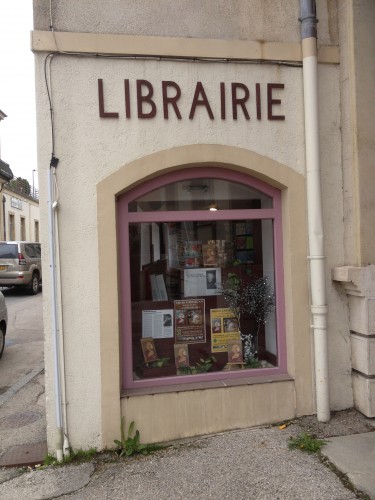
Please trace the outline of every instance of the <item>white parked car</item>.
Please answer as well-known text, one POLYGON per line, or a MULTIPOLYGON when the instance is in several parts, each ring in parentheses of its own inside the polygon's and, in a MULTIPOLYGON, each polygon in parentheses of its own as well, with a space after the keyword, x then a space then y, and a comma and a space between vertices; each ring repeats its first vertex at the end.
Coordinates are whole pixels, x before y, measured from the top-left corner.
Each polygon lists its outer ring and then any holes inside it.
POLYGON ((4 350, 5 344, 5 337, 7 328, 8 320, 8 316, 7 307, 6 305, 5 298, 2 292, 0 290, 0 359, 2 355, 4 350))

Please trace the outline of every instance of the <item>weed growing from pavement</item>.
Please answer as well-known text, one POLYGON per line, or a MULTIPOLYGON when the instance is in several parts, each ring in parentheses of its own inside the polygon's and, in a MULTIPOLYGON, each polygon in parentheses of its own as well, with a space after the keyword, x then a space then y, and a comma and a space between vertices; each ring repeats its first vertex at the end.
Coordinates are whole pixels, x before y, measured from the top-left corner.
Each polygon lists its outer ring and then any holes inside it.
POLYGON ((299 449, 306 452, 311 453, 315 453, 320 452, 321 448, 326 444, 326 441, 317 438, 304 432, 298 436, 294 438, 290 438, 288 445, 288 449, 299 449))
MULTIPOLYGON (((117 457, 129 457, 133 455, 147 455, 151 453, 165 448, 165 446, 158 444, 140 444, 140 434, 138 430, 135 430, 135 426, 134 422, 131 422, 128 428, 127 432, 125 432, 125 421, 122 417, 121 428, 121 440, 113 440, 116 446, 115 453, 117 457)), ((108 461, 108 449, 103 455, 94 448, 87 450, 80 449, 76 451, 71 451, 70 456, 64 456, 62 461, 60 463, 55 456, 48 454, 41 465, 37 467, 38 469, 50 466, 61 466, 73 463, 81 463, 88 462, 95 458, 100 459, 101 456, 106 456, 108 461)))
POLYGON ((72 463, 79 463, 88 462, 92 460, 97 454, 97 450, 94 448, 90 448, 92 449, 86 450, 80 449, 74 452, 71 452, 69 456, 64 456, 62 463, 58 461, 57 458, 52 455, 48 454, 43 463, 42 466, 48 466, 52 465, 56 466, 60 465, 64 465, 72 463))
POLYGON ((121 440, 113 440, 116 445, 116 452, 119 457, 127 456, 128 457, 136 454, 140 454, 145 455, 163 448, 163 445, 153 444, 140 444, 140 436, 139 429, 135 430, 135 425, 134 421, 131 422, 128 428, 127 432, 125 432, 125 420, 122 416, 121 425, 121 440))

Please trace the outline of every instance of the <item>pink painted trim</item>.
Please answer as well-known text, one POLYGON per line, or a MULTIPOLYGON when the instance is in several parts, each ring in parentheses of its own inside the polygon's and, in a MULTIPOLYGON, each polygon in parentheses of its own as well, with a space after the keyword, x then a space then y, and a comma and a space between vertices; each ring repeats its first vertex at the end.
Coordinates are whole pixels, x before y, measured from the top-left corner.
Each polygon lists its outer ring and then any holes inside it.
POLYGON ((272 197, 279 191, 273 187, 256 178, 250 178, 253 180, 249 184, 249 176, 243 173, 215 167, 202 167, 200 168, 190 168, 171 172, 152 179, 147 182, 137 186, 121 196, 128 203, 163 186, 180 181, 203 178, 213 178, 236 182, 246 185, 248 185, 272 197))
POLYGON ((219 210, 212 212, 208 210, 186 211, 171 211, 149 212, 134 212, 128 213, 128 222, 175 222, 175 221, 179 222, 183 219, 185 221, 211 221, 224 220, 249 219, 273 219, 276 214, 275 209, 243 209, 241 210, 219 210))
POLYGON ((275 280, 276 302, 276 317, 278 362, 281 372, 286 373, 287 371, 287 359, 286 338, 285 323, 286 325, 285 310, 285 300, 284 277, 283 269, 284 265, 283 254, 283 242, 281 212, 282 208, 281 201, 281 194, 280 191, 274 199, 274 206, 276 215, 274 219, 274 266, 275 280))
POLYGON ((272 376, 283 373, 279 366, 272 368, 247 369, 230 372, 209 372, 205 374, 195 375, 182 375, 160 378, 136 380, 132 380, 132 384, 127 387, 128 388, 154 387, 180 384, 196 383, 216 381, 223 381, 223 385, 225 386, 225 380, 260 376, 264 377, 268 376, 272 376))
MULTIPOLYGON (((125 381, 129 379, 127 367, 133 367, 133 361, 131 341, 131 335, 126 335, 126 332, 132 332, 131 303, 130 270, 130 259, 122 256, 129 256, 129 227, 127 223, 121 224, 118 232, 119 236, 119 248, 120 256, 119 260, 120 266, 120 285, 119 289, 120 301, 120 340, 121 358, 122 360, 121 365, 122 379, 124 382, 125 387, 129 384, 125 381), (128 314, 125 313, 127 309, 128 306, 128 314)), ((120 216, 118 220, 122 220, 120 216)))
POLYGON ((283 264, 281 205, 281 194, 279 190, 259 180, 242 173, 214 167, 203 167, 175 171, 153 179, 138 186, 120 196, 118 206, 118 220, 120 276, 120 327, 122 343, 121 347, 122 355, 122 380, 125 388, 164 386, 178 383, 185 384, 191 382, 207 382, 217 380, 233 379, 260 375, 264 376, 287 372, 287 361, 285 323, 285 309, 283 264), (274 219, 274 263, 276 300, 277 356, 279 365, 274 368, 251 369, 234 372, 216 372, 199 375, 190 375, 151 379, 133 380, 132 337, 131 296, 128 222, 146 222, 214 220, 234 220, 236 219, 274 219), (170 212, 128 212, 128 204, 141 196, 167 184, 193 178, 216 178, 241 183, 257 189, 273 198, 274 208, 270 209, 238 210, 220 210, 213 213, 208 211, 170 212))

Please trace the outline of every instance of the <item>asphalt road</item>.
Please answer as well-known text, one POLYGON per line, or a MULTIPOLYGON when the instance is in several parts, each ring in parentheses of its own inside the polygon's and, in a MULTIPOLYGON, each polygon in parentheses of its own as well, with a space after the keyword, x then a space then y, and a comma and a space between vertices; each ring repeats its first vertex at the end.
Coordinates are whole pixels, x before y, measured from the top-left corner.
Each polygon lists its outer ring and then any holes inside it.
POLYGON ((42 304, 42 295, 41 291, 36 296, 28 295, 25 290, 7 289, 2 289, 5 297, 8 310, 8 325, 6 337, 5 349, 2 357, 0 360, 0 394, 4 393, 22 378, 38 366, 43 359, 44 355, 42 304))

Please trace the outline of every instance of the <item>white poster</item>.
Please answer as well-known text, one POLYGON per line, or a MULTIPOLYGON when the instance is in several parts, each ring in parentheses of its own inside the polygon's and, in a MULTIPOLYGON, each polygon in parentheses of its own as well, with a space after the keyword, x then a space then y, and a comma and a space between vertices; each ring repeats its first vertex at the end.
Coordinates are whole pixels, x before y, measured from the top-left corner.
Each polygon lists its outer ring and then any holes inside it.
POLYGON ((184 296, 187 297, 206 296, 215 295, 221 295, 221 268, 199 268, 195 269, 184 269, 184 296))
POLYGON ((142 311, 142 338, 173 338, 173 316, 174 312, 173 309, 167 309, 165 310, 146 310, 142 311))

